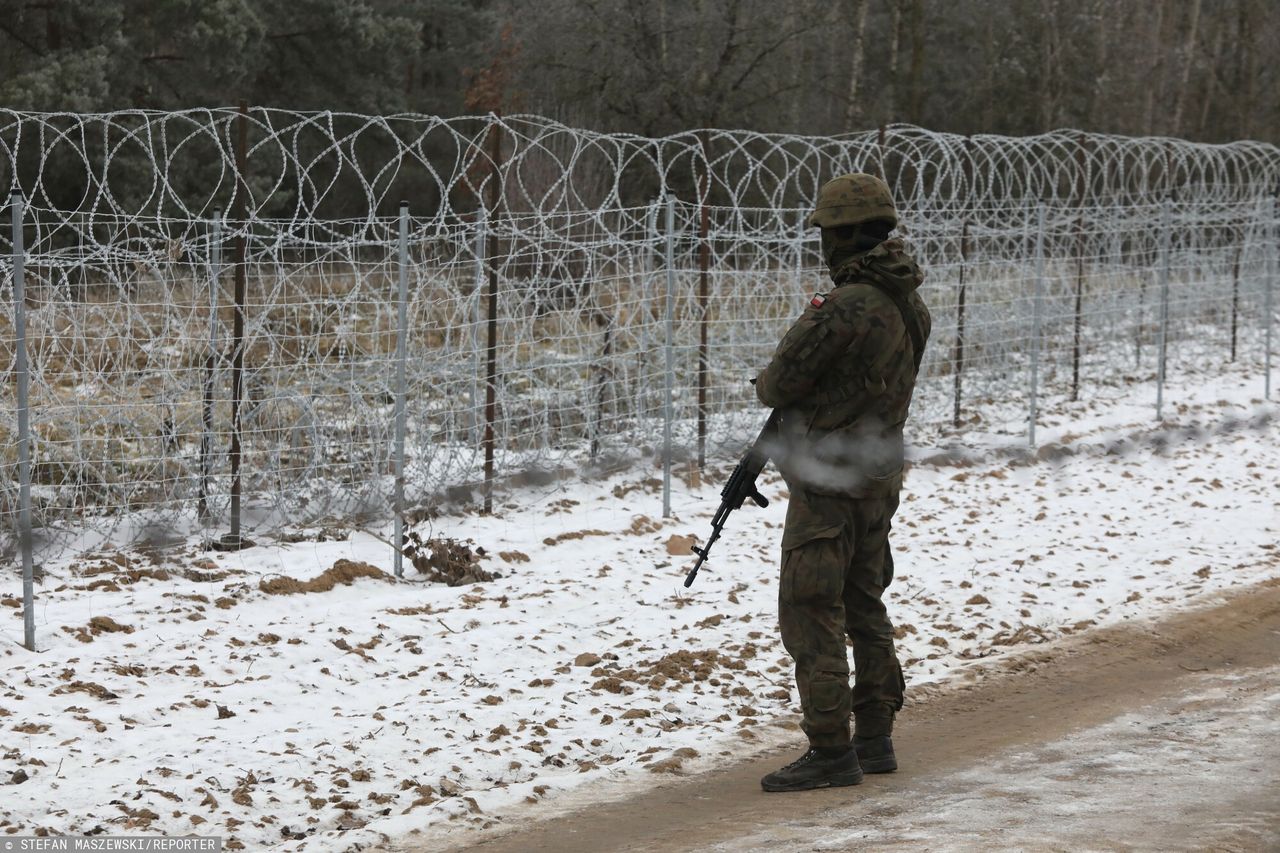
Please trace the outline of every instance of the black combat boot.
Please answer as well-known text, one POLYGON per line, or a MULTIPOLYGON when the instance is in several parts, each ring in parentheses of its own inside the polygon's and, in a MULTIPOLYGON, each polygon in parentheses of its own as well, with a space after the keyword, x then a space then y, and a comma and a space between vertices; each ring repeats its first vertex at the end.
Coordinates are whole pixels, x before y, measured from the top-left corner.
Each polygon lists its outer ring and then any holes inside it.
POLYGON ((898 767, 895 756, 891 737, 886 735, 867 737, 854 736, 853 747, 863 770, 867 773, 887 773, 895 771, 898 767))
POLYGON ((761 784, 765 792, 778 792, 808 790, 818 788, 856 785, 862 781, 863 775, 856 751, 850 747, 812 747, 796 761, 762 778, 761 784))

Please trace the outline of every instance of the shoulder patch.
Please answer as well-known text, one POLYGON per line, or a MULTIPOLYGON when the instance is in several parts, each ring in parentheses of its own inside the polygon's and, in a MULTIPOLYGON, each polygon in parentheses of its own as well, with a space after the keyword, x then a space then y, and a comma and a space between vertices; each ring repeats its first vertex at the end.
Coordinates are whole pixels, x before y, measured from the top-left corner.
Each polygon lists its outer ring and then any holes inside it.
POLYGON ((827 298, 825 294, 821 293, 816 293, 810 301, 810 305, 815 308, 821 308, 825 303, 827 298))

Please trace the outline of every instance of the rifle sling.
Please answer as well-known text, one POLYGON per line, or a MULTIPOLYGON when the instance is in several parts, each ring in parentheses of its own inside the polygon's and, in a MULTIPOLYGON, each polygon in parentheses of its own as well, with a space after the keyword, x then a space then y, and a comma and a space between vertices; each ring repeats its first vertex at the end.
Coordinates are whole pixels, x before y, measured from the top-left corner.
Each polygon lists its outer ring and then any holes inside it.
POLYGON ((913 353, 914 369, 917 375, 922 361, 925 341, 917 316, 902 293, 869 276, 863 276, 857 282, 872 286, 893 302, 899 311, 913 346, 913 353))

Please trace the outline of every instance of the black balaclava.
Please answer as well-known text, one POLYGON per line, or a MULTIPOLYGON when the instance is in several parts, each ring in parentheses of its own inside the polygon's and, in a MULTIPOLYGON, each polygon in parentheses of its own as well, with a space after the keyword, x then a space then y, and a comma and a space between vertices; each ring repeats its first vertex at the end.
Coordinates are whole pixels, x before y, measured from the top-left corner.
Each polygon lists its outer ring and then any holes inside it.
POLYGON ((857 225, 821 229, 821 246, 823 257, 828 266, 829 272, 833 274, 855 257, 873 249, 887 238, 892 227, 888 221, 874 220, 857 225))

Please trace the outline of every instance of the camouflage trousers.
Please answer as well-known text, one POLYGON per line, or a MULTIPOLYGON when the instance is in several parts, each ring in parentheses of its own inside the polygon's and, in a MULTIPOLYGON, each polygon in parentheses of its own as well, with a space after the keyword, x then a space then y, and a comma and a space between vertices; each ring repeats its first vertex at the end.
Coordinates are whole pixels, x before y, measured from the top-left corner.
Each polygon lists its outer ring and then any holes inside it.
POLYGON ((905 684, 893 641, 893 627, 881 598, 893 576, 893 565, 888 540, 892 517, 899 503, 896 489, 886 497, 854 498, 812 494, 799 487, 791 491, 783 538, 779 601, 779 617, 783 644, 795 662, 795 676, 803 710, 803 728, 813 746, 843 745, 850 741, 849 718, 853 713, 858 736, 890 734, 895 713, 902 706, 905 684), (850 690, 846 636, 852 640, 855 682, 850 690))

